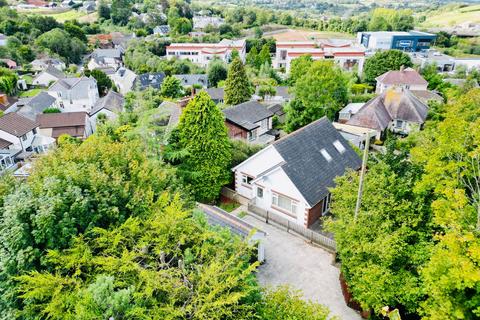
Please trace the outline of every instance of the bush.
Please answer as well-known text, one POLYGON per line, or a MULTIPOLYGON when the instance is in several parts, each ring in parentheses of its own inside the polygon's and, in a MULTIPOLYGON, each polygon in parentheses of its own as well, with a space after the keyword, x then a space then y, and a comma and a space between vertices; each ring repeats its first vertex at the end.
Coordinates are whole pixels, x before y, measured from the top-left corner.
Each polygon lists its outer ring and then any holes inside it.
POLYGON ((45 114, 57 113, 61 113, 61 110, 55 107, 51 107, 46 109, 42 112, 45 114))

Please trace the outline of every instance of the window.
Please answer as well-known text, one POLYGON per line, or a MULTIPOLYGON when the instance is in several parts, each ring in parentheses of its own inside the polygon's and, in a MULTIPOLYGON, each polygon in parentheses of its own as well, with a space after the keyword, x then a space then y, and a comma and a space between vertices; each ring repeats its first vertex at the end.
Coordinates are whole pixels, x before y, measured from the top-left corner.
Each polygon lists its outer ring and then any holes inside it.
POLYGON ((32 130, 32 131, 34 135, 38 133, 37 132, 36 128, 32 130))
POLYGON ((264 129, 268 129, 268 117, 267 119, 263 119, 261 122, 261 128, 264 129))
POLYGON ((252 180, 253 180, 253 177, 248 176, 246 175, 242 175, 242 183, 250 185, 252 180))
POLYGON ((257 197, 259 198, 263 198, 263 192, 264 192, 263 188, 257 187, 257 197))
POLYGON ((339 153, 343 154, 346 150, 345 148, 339 140, 337 140, 333 142, 334 147, 336 148, 339 153))
POLYGON ((403 121, 401 120, 396 120, 395 123, 395 127, 398 128, 403 128, 403 121))
POLYGON ((322 210, 322 214, 326 213, 330 210, 331 194, 329 194, 324 198, 323 203, 322 210))
POLYGON ((27 139, 27 135, 26 134, 21 137, 22 141, 26 141, 27 139))
POLYGON ((247 136, 249 141, 252 141, 256 140, 257 136, 257 134, 256 130, 251 130, 253 131, 248 132, 247 136))
POLYGON ((333 159, 332 158, 328 152, 327 153, 326 149, 321 149, 320 151, 322 155, 327 161, 328 162, 329 162, 333 159))
POLYGON ((285 196, 279 194, 273 193, 272 196, 272 205, 276 206, 287 211, 292 213, 295 214, 297 213, 297 203, 291 199, 285 196))

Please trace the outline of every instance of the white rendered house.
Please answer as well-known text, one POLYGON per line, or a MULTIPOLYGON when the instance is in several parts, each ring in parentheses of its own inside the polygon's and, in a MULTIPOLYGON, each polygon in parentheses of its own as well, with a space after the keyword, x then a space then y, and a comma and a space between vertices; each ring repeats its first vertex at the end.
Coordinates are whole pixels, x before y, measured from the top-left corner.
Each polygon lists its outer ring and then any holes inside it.
POLYGON ((81 77, 79 78, 67 78, 61 79, 56 82, 48 89, 48 93, 57 99, 62 110, 62 112, 75 112, 79 111, 90 112, 99 98, 97 83, 93 77, 81 77))
POLYGON ((334 186, 334 177, 343 175, 348 168, 355 170, 359 169, 361 162, 359 157, 344 138, 337 131, 326 117, 324 117, 296 131, 268 146, 232 169, 235 175, 235 189, 238 194, 248 199, 257 206, 272 213, 279 215, 295 223, 308 227, 315 223, 318 219, 329 211, 330 199, 330 193, 328 189, 334 186))
POLYGON ((217 44, 207 43, 173 43, 165 48, 168 59, 176 58, 181 59, 187 59, 201 66, 206 67, 215 57, 227 63, 231 60, 232 51, 237 50, 242 61, 245 62, 246 54, 246 40, 234 40, 224 39, 217 44))

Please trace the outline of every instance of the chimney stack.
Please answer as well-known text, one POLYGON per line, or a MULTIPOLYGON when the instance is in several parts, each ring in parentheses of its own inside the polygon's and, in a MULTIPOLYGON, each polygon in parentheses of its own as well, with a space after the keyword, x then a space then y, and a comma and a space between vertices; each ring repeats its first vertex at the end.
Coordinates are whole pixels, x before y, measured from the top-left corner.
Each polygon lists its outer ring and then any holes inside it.
POLYGON ((4 93, 0 93, 0 104, 4 105, 5 106, 9 104, 7 95, 4 93))

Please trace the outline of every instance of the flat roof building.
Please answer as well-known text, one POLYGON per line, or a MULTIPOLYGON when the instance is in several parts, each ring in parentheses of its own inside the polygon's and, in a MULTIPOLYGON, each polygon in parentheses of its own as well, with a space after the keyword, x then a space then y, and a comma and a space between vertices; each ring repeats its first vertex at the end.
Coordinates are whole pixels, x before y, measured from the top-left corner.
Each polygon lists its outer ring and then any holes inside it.
POLYGON ((429 33, 417 31, 404 32, 390 31, 378 31, 376 32, 359 32, 357 35, 357 41, 370 51, 385 50, 394 49, 411 52, 416 52, 429 49, 431 45, 436 39, 436 35, 429 33))

